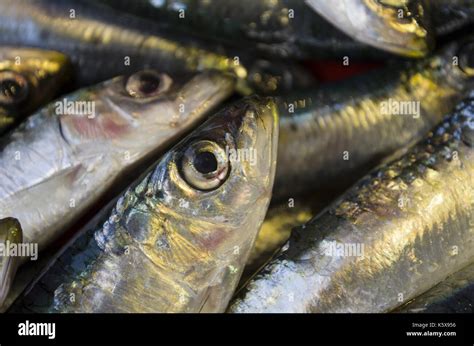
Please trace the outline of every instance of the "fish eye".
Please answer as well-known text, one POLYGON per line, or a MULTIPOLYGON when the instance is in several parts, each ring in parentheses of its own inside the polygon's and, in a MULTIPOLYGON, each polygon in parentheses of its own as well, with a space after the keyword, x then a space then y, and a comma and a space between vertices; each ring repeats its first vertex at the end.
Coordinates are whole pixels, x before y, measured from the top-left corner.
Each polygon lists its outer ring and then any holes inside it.
POLYGON ((159 73, 155 71, 151 70, 145 70, 136 73, 130 76, 126 82, 125 89, 129 95, 135 98, 147 98, 157 96, 167 91, 170 87, 172 83, 171 79, 168 75, 159 73))
POLYGON ((464 73, 471 77, 474 77, 474 42, 471 42, 464 44, 459 50, 457 55, 459 60, 459 66, 464 73))
POLYGON ((207 191, 215 189, 222 185, 226 179, 230 170, 230 165, 226 153, 223 148, 214 142, 207 140, 201 140, 190 145, 181 159, 180 166, 180 174, 187 184, 198 190, 207 191))
POLYGON ((25 100, 28 94, 29 88, 27 79, 22 75, 16 72, 10 71, 0 71, 0 104, 6 105, 8 106, 15 105, 25 100))

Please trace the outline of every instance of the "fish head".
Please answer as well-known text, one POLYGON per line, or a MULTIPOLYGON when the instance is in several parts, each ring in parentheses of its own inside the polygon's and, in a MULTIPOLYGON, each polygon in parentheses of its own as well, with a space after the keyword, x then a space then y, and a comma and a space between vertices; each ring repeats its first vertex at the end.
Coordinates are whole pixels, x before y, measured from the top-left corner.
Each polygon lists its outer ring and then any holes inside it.
POLYGON ((0 128, 9 126, 19 122, 26 116, 40 106, 53 98, 60 88, 70 75, 71 64, 65 55, 58 52, 27 48, 2 47, 0 50, 0 128))
POLYGON ((337 1, 315 0, 305 0, 312 8, 342 31, 357 40, 381 49, 410 57, 423 57, 432 49, 434 42, 434 30, 432 30, 429 12, 429 5, 428 1, 412 0, 344 0, 337 1))
POLYGON ((196 292, 207 286, 219 287, 229 282, 223 277, 230 275, 231 286, 236 284, 267 210, 270 199, 275 172, 278 123, 276 107, 272 99, 246 98, 220 111, 164 155, 156 167, 136 190, 135 194, 143 194, 145 202, 139 207, 134 206, 130 215, 126 217, 126 229, 156 266, 174 276, 180 276, 196 292))
MULTIPOLYGON (((19 262, 19 257, 4 256, 0 256, 0 307, 1 307, 8 293, 19 262)), ((5 218, 0 220, 0 243, 5 248, 9 247, 9 244, 16 244, 22 242, 22 231, 21 226, 18 220, 13 218, 5 218)))
POLYGON ((176 78, 156 70, 143 70, 128 76, 120 76, 98 85, 73 94, 57 102, 61 115, 62 132, 67 141, 79 146, 88 143, 94 145, 105 144, 117 150, 125 150, 136 153, 145 152, 166 140, 174 140, 176 136, 202 120, 209 110, 231 94, 234 88, 234 78, 229 75, 212 71, 176 78))

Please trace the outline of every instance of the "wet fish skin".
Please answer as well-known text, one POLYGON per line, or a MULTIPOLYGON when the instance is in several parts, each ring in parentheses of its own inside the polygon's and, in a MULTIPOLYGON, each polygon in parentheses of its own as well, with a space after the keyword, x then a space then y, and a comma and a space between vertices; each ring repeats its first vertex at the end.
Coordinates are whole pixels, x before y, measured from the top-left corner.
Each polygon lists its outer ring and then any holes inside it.
POLYGON ((474 94, 460 105, 450 118, 434 129, 426 139, 407 152, 403 157, 375 170, 357 184, 336 202, 304 226, 293 230, 291 237, 278 256, 271 261, 247 286, 244 292, 230 307, 230 312, 384 312, 389 311, 419 295, 470 263, 474 260, 474 234, 471 229, 474 216, 474 94), (340 254, 341 247, 345 247, 346 251, 340 254))
POLYGON ((235 81, 233 77, 215 72, 207 72, 181 79, 153 70, 145 70, 129 76, 118 77, 92 87, 79 90, 45 107, 6 137, 5 144, 0 151, 0 217, 14 216, 22 223, 25 242, 38 243, 39 250, 43 249, 103 197, 111 193, 118 193, 126 186, 123 180, 138 177, 141 168, 149 163, 157 155, 201 121, 209 112, 234 91, 235 81), (94 113, 88 114, 82 109, 67 109, 71 105, 84 104, 94 106, 94 113), (143 86, 155 88, 148 94, 140 96, 132 92, 139 92, 143 86))
POLYGON ((252 98, 243 100, 219 112, 159 160, 151 172, 134 188, 130 189, 121 197, 102 228, 86 230, 59 258, 33 286, 25 296, 16 302, 10 311, 63 312, 220 312, 225 309, 237 283, 269 203, 275 167, 278 126, 276 107, 271 99, 252 98), (196 155, 191 154, 192 160, 187 162, 189 150, 197 148, 194 153, 200 152, 200 146, 217 159, 227 149, 256 149, 258 158, 255 164, 245 161, 226 161, 232 157, 224 155, 212 174, 203 186, 196 175, 185 169, 191 161, 197 170, 196 155), (71 293, 75 299, 71 301, 71 293))
POLYGON ((422 57, 431 51, 434 45, 434 31, 431 24, 430 2, 425 1, 390 0, 386 1, 360 0, 344 0, 336 2, 330 2, 323 0, 306 0, 307 4, 339 29, 359 41, 392 53, 412 57, 422 57))
MULTIPOLYGON (((241 93, 248 94, 255 90, 264 93, 273 87, 266 84, 274 81, 263 80, 258 81, 247 71, 258 69, 253 63, 254 59, 243 56, 237 63, 234 56, 229 56, 212 51, 194 40, 165 33, 151 22, 138 19, 124 13, 101 7, 95 3, 67 0, 56 1, 42 0, 18 0, 13 3, 7 2, 0 2, 0 44, 19 44, 58 50, 69 55, 74 65, 77 86, 89 86, 120 75, 130 74, 146 67, 166 71, 171 74, 196 72, 208 69, 214 69, 235 74, 239 79, 238 89, 241 93)), ((284 71, 280 71, 274 78, 283 79, 282 83, 289 82, 283 77, 284 71)), ((291 83, 298 83, 298 78, 294 77, 291 83)), ((292 88, 298 85, 292 84, 292 88)))
POLYGON ((393 311, 398 313, 402 312, 407 313, 474 313, 474 266, 472 264, 449 276, 443 281, 426 292, 415 298, 403 306, 393 311))
POLYGON ((474 72, 470 58, 474 53, 474 38, 464 38, 441 48, 436 55, 419 61, 395 63, 385 68, 341 82, 290 96, 279 98, 281 118, 277 170, 273 197, 275 201, 296 197, 309 192, 336 196, 350 186, 385 157, 418 140, 425 134, 459 103, 465 92, 474 86, 474 72), (411 114, 404 114, 390 107, 403 104, 413 105, 411 114), (459 65, 452 64, 455 56, 462 60, 459 65))
MULTIPOLYGON (((131 2, 124 0, 102 0, 101 2, 114 8, 152 20, 168 31, 194 35, 236 46, 246 47, 251 46, 269 56, 275 57, 304 59, 313 58, 330 58, 348 56, 352 58, 367 58, 384 56, 375 49, 357 41, 337 29, 309 6, 305 1, 295 0, 260 1, 245 0, 241 1, 168 0, 160 2, 145 0, 131 2), (185 17, 181 18, 184 10, 185 17), (211 16, 214 20, 208 21, 211 16)), ((398 30, 398 37, 414 36, 412 32, 403 31, 409 26, 406 18, 401 23, 392 15, 394 10, 371 0, 357 1, 359 9, 366 8, 373 19, 378 19, 377 11, 382 12, 384 17, 381 26, 392 31, 398 30)), ((426 53, 431 44, 429 34, 415 42, 407 42, 405 50, 398 49, 402 54, 419 56, 426 53)), ((425 27, 425 19, 418 15, 419 9, 426 11, 424 2, 409 0, 409 6, 416 14, 412 19, 420 30, 425 27)))
POLYGON ((71 68, 69 60, 66 56, 58 52, 30 48, 2 46, 0 49, 0 135, 15 127, 28 115, 42 105, 46 103, 59 93, 60 89, 70 77, 71 72, 71 68))
MULTIPOLYGON (((12 279, 16 272, 19 262, 19 257, 6 256, 2 255, 0 258, 0 307, 3 305, 12 283, 12 279)), ((0 242, 4 249, 10 246, 10 244, 18 244, 22 242, 22 231, 20 223, 15 218, 5 218, 0 220, 0 242)))

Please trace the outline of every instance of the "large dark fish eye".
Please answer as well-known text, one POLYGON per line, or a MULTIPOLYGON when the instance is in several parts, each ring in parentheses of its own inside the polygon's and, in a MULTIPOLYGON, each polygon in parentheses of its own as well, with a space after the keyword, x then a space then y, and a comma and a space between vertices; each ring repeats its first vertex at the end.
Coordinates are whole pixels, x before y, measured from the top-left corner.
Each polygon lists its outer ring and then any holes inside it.
POLYGON ((457 55, 459 59, 459 66, 462 70, 466 74, 471 77, 474 77, 474 42, 469 42, 465 44, 459 49, 459 50, 457 55))
POLYGON ((157 96, 165 92, 171 87, 172 81, 170 77, 165 74, 161 74, 155 71, 151 70, 145 70, 136 73, 129 77, 126 83, 125 88, 129 95, 135 98, 145 98, 157 96))
POLYGON ((227 177, 229 172, 229 161, 223 148, 214 142, 207 140, 201 140, 190 145, 180 160, 180 174, 187 184, 196 189, 206 191, 215 189, 223 184, 227 177))
POLYGON ((29 91, 28 82, 26 78, 22 75, 16 72, 12 71, 0 71, 0 104, 8 106, 15 105, 25 100, 27 96, 29 91))

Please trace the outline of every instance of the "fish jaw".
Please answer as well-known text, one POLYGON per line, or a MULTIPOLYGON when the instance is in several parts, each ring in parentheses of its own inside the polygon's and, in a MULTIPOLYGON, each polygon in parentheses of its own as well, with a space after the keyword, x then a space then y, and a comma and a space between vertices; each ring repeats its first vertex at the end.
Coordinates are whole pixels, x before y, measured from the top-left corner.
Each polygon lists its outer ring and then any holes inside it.
POLYGON ((423 57, 432 50, 434 39, 428 13, 429 7, 427 3, 420 1, 397 1, 386 1, 386 5, 375 0, 346 0, 335 2, 329 2, 322 0, 306 0, 307 4, 329 21, 350 36, 359 41, 390 52, 410 57, 423 57))
MULTIPOLYGON (((3 304, 9 291, 19 263, 19 257, 5 256, 0 256, 0 308, 3 304)), ((0 242, 5 249, 9 247, 12 244, 18 244, 22 242, 22 231, 20 223, 15 218, 5 218, 0 220, 0 242)))

